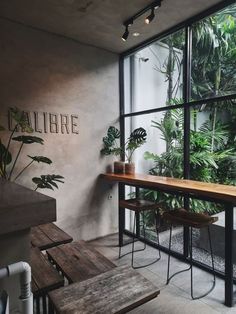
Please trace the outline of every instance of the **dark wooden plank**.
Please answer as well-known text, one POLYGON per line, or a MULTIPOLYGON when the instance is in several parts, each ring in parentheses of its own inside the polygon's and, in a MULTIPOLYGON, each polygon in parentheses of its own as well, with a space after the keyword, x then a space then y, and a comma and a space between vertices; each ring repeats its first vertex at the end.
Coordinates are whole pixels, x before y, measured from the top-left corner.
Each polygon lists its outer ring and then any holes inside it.
POLYGON ((115 265, 109 260, 84 241, 80 241, 67 244, 63 245, 47 250, 47 253, 49 257, 57 266, 60 269, 70 282, 82 281, 107 271, 115 267, 115 265))
POLYGON ((146 302, 156 297, 160 292, 158 288, 154 286, 151 282, 138 273, 138 272, 127 266, 120 266, 122 267, 117 267, 107 272, 85 281, 72 284, 49 293, 50 300, 53 302, 57 313, 63 314, 67 313, 74 314, 88 314, 101 313, 106 314, 125 313, 146 302))
POLYGON ((63 286, 64 282, 64 280, 62 277, 49 262, 46 257, 42 254, 38 248, 31 248, 30 261, 31 268, 32 272, 32 289, 34 293, 35 294, 39 294, 43 292, 46 292, 59 287, 63 286))
POLYGON ((51 247, 53 244, 52 240, 48 238, 48 236, 43 232, 42 231, 39 227, 35 227, 31 228, 31 235, 30 233, 31 243, 33 247, 36 247, 40 249, 40 250, 44 250, 46 246, 46 248, 51 247))
POLYGON ((196 181, 192 180, 180 179, 142 174, 126 175, 128 174, 101 174, 100 177, 108 181, 119 182, 136 186, 143 186, 153 188, 159 188, 165 190, 166 192, 170 191, 175 192, 192 193, 197 196, 202 197, 200 196, 212 198, 222 201, 230 202, 236 205, 236 187, 227 185, 218 184, 196 181))
POLYGON ((68 234, 53 223, 47 223, 49 224, 44 224, 39 226, 39 227, 43 233, 44 232, 47 235, 49 239, 51 239, 54 243, 56 245, 69 243, 73 241, 73 238, 68 234))
POLYGON ((37 247, 41 249, 39 250, 45 250, 52 247, 63 244, 72 242, 73 238, 53 223, 50 223, 46 224, 40 225, 31 229, 31 242, 34 247, 37 247))

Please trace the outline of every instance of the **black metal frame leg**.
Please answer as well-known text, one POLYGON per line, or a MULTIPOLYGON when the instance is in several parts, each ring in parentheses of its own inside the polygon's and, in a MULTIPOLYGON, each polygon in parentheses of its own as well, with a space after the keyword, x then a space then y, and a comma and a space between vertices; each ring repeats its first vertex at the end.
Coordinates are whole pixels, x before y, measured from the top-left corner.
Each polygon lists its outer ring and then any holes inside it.
POLYGON ((232 204, 227 204, 225 207, 225 305, 231 308, 234 304, 233 295, 233 233, 234 215, 234 211, 233 213, 234 208, 232 204))

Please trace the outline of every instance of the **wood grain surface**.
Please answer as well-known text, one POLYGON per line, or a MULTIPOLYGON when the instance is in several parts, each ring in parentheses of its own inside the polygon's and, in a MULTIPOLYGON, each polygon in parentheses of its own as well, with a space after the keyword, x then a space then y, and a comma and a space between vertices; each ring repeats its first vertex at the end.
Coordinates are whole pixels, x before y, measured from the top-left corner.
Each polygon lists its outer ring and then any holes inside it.
POLYGON ((57 313, 63 314, 67 313, 74 314, 90 314, 99 313, 104 314, 125 313, 146 302, 156 297, 160 292, 158 288, 132 268, 128 266, 120 266, 95 277, 85 281, 72 284, 49 293, 49 296, 55 307, 57 313))
POLYGON ((107 271, 115 267, 115 265, 108 259, 97 251, 90 245, 83 241, 80 241, 71 243, 52 248, 47 251, 48 256, 57 266, 62 272, 69 282, 73 282, 82 281, 93 277, 97 275, 107 271))
POLYGON ((144 187, 158 189, 166 191, 175 192, 188 193, 192 194, 196 196, 202 196, 212 198, 218 200, 232 203, 236 205, 236 186, 218 184, 182 179, 178 179, 174 178, 157 176, 142 174, 127 175, 125 174, 112 174, 101 174, 99 177, 109 182, 119 182, 139 187, 144 187))
POLYGON ((30 257, 30 264, 32 272, 32 291, 35 296, 63 286, 64 282, 64 280, 55 269, 47 259, 40 251, 38 248, 31 248, 30 257))
POLYGON ((39 225, 39 226, 31 228, 31 242, 32 246, 37 247, 41 250, 45 250, 52 247, 62 244, 64 244, 69 243, 73 241, 73 238, 61 229, 54 224, 53 223, 49 223, 47 224, 39 225))

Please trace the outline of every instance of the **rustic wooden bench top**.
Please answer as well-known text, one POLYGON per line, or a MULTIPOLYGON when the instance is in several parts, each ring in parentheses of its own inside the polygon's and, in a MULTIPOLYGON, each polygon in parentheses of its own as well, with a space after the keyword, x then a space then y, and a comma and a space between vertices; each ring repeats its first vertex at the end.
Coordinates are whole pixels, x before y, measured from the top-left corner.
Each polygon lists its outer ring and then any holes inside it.
POLYGON ((39 225, 39 226, 31 228, 31 243, 33 247, 37 247, 41 250, 45 250, 52 247, 62 244, 69 243, 73 241, 73 238, 53 223, 49 223, 47 224, 39 225))
POLYGON ((152 284, 152 283, 130 267, 128 266, 120 266, 122 267, 117 267, 107 272, 85 281, 72 284, 49 293, 50 299, 55 307, 57 313, 63 314, 67 313, 74 314, 88 314, 101 313, 106 314, 121 313, 125 313, 135 308, 140 305, 145 303, 154 298, 160 293, 159 289, 152 284))
POLYGON ((90 245, 83 241, 80 241, 71 243, 52 248, 47 251, 50 261, 51 259, 62 272, 69 282, 73 282, 82 281, 107 271, 115 267, 115 265, 108 259, 97 251, 90 245))
POLYGON ((64 282, 63 278, 59 274, 47 259, 40 251, 38 248, 31 248, 30 261, 31 268, 32 272, 32 291, 35 296, 63 286, 64 282))

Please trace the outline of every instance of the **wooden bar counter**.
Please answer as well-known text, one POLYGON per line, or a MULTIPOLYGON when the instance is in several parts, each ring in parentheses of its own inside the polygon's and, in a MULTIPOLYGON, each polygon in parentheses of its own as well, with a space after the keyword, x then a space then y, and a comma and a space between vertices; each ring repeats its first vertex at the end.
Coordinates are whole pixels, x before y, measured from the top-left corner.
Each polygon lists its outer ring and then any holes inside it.
MULTIPOLYGON (((56 219, 56 200, 52 198, 26 188, 14 183, 1 179, 0 180, 0 268, 12 263, 23 261, 29 262, 30 250, 30 228, 37 225, 55 221, 56 219)), ((20 292, 17 277, 11 277, 0 281, 0 290, 5 289, 8 293, 10 297, 10 312, 14 312, 18 307, 18 299, 20 292)))
MULTIPOLYGON (((234 213, 233 209, 236 204, 236 187, 232 186, 188 180, 142 174, 127 175, 125 174, 113 174, 110 173, 106 174, 101 174, 99 177, 109 183, 112 182, 119 182, 119 192, 120 196, 125 194, 122 191, 123 186, 126 185, 133 186, 137 188, 144 188, 152 190, 159 191, 181 196, 194 198, 202 200, 209 201, 216 203, 223 204, 225 209, 225 273, 224 277, 225 281, 225 305, 230 307, 234 305, 233 292, 233 262, 232 253, 234 248, 233 245, 233 229, 234 213)), ((123 211, 119 210, 119 245, 123 245, 124 217, 123 211)))

